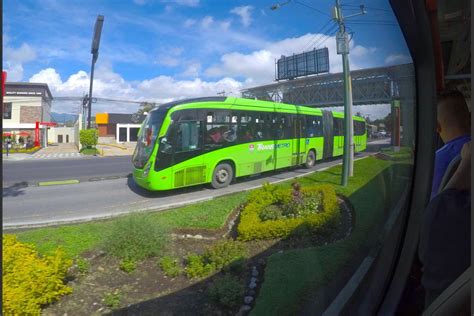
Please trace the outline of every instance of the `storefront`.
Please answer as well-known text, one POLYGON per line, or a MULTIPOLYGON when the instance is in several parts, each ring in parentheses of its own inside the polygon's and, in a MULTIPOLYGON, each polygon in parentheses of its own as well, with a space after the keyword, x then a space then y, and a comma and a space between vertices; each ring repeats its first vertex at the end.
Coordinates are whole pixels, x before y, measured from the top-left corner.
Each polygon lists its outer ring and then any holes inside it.
POLYGON ((131 114, 105 113, 96 113, 96 122, 98 129, 99 143, 109 143, 114 142, 118 143, 133 142, 137 142, 138 134, 141 124, 145 118, 145 115, 138 116, 131 114))

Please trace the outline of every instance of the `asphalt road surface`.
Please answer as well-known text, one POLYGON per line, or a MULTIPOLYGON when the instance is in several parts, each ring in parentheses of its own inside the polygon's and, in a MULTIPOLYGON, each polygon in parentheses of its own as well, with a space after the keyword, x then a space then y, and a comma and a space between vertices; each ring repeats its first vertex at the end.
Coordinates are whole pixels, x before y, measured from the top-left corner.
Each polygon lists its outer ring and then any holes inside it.
POLYGON ((62 159, 38 160, 8 161, 3 161, 3 187, 5 188, 14 185, 37 185, 38 182, 47 181, 76 179, 80 181, 87 181, 90 179, 125 177, 132 172, 131 156, 105 157, 95 157, 90 157, 62 159))
MULTIPOLYGON (((3 162, 3 187, 7 188, 14 185, 19 186, 34 186, 39 182, 65 180, 79 180, 80 182, 94 180, 105 179, 124 178, 131 174, 132 170, 131 156, 120 156, 118 157, 90 157, 62 159, 40 160, 6 161, 3 162)), ((370 140, 367 146, 367 152, 377 152, 382 147, 389 146, 390 138, 370 140)))
MULTIPOLYGON (((331 161, 320 162, 312 170, 298 169, 285 172, 275 172, 252 178, 245 178, 226 188, 218 190, 214 190, 205 185, 166 192, 149 192, 137 187, 131 177, 112 180, 94 181, 88 181, 75 184, 51 186, 30 186, 18 184, 3 189, 3 229, 40 226, 55 224, 84 221, 115 216, 126 213, 142 211, 160 210, 181 205, 189 204, 223 195, 252 189, 258 187, 265 181, 274 182, 282 181, 305 175, 314 171, 321 170, 340 163, 341 159, 331 161)), ((358 159, 368 155, 366 153, 358 155, 358 159)))

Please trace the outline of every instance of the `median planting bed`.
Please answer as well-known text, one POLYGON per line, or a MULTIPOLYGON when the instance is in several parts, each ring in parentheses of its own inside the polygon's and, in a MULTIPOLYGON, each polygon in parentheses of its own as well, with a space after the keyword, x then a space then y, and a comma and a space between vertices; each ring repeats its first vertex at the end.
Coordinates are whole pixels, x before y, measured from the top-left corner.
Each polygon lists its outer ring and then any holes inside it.
POLYGON ((389 206, 369 200, 386 193, 389 178, 405 167, 393 162, 368 158, 355 162, 356 174, 345 189, 339 186, 340 167, 336 167, 275 186, 269 185, 249 193, 241 192, 193 205, 162 212, 133 215, 111 220, 16 232, 19 242, 33 244, 38 258, 46 258, 61 248, 64 253, 64 264, 71 266, 58 284, 71 289, 72 293, 66 290, 48 301, 41 301, 43 313, 47 315, 68 314, 82 315, 118 311, 140 314, 161 312, 165 314, 202 314, 219 313, 224 315, 251 312, 257 314, 286 314, 296 312, 306 294, 323 285, 342 269, 344 265, 358 249, 365 246, 369 233, 383 216, 379 211, 389 206))

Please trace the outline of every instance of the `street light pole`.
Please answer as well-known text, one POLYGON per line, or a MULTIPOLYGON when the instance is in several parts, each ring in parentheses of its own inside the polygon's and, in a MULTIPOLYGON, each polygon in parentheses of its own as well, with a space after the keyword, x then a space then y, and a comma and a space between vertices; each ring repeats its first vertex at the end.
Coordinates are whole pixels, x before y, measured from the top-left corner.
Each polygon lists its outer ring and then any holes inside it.
MULTIPOLYGON (((336 36, 337 46, 337 54, 342 55, 343 76, 344 86, 344 140, 343 163, 343 170, 342 174, 341 185, 347 186, 348 178, 353 175, 354 146, 353 141, 353 125, 352 108, 353 104, 352 97, 352 87, 348 54, 349 56, 349 40, 348 35, 345 29, 344 20, 340 4, 340 0, 336 0, 336 5, 334 9, 334 18, 337 22, 339 26, 339 30, 336 36)), ((361 6, 361 13, 352 15, 349 17, 365 14, 364 6, 361 6)))
POLYGON ((91 49, 92 59, 91 72, 90 81, 90 85, 88 99, 88 109, 87 128, 90 129, 91 127, 91 109, 92 101, 93 81, 95 64, 98 58, 100 39, 104 17, 103 15, 98 15, 94 28, 94 32, 91 49))

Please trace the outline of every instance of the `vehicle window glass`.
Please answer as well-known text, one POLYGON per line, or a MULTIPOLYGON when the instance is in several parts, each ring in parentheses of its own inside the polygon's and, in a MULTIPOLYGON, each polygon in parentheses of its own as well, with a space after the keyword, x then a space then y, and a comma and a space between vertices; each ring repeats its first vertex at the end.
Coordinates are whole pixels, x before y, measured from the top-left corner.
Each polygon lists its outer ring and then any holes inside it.
POLYGON ((305 115, 304 118, 304 126, 303 133, 304 137, 321 137, 323 132, 322 127, 322 117, 320 116, 305 115))
POLYGON ((175 149, 175 153, 197 150, 200 146, 199 141, 201 130, 201 122, 195 121, 186 121, 178 123, 176 130, 176 134, 172 142, 175 149))
POLYGON ((288 139, 293 137, 292 124, 291 119, 291 115, 289 114, 274 114, 273 122, 275 137, 275 139, 288 139))

